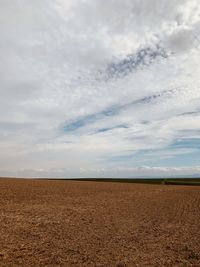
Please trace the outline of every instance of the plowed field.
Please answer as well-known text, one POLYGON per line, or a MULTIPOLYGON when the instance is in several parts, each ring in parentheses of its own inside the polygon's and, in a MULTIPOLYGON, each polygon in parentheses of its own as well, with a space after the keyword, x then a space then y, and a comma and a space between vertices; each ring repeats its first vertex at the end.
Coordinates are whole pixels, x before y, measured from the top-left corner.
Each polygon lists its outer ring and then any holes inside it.
POLYGON ((85 266, 103 266, 107 267, 140 266, 200 266, 200 186, 195 186, 160 185, 93 182, 42 180, 0 179, 0 267, 4 267, 85 266))

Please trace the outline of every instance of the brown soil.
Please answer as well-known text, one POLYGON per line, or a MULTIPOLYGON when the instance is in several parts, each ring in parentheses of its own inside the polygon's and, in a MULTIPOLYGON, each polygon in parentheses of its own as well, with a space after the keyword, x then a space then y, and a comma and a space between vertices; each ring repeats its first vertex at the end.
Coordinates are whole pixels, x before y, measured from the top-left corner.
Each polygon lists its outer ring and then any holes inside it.
POLYGON ((0 266, 5 267, 88 266, 122 267, 127 266, 200 266, 200 187, 190 186, 177 186, 89 182, 6 179, 0 179, 0 266))

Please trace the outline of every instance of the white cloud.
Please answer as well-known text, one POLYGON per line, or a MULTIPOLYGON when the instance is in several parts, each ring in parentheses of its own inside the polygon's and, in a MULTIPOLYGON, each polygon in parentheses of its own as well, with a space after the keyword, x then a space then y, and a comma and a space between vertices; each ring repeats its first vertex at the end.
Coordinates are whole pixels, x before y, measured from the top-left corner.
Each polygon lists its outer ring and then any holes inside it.
POLYGON ((69 173, 79 175, 79 168, 90 170, 106 168, 109 163, 104 162, 103 167, 99 162, 106 158, 140 152, 144 150, 151 150, 154 156, 160 158, 154 151, 160 149, 170 154, 169 146, 177 140, 199 136, 193 132, 200 130, 199 108, 200 104, 200 71, 199 56, 200 8, 197 0, 151 0, 147 1, 117 0, 102 1, 98 0, 72 1, 57 0, 51 1, 9 1, 3 0, 0 4, 0 53, 1 57, 0 68, 0 161, 0 170, 15 171, 21 175, 20 169, 28 169, 31 176, 35 169, 44 170, 50 175, 53 164, 54 170, 67 169, 69 173), (108 72, 112 64, 115 68, 116 75, 108 72), (72 130, 67 130, 71 124, 72 130))

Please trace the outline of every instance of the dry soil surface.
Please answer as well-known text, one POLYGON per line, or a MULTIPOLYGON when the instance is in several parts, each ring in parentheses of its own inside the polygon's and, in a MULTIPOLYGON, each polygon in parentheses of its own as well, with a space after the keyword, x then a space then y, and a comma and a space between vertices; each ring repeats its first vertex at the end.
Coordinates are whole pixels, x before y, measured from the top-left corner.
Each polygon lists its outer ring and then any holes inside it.
POLYGON ((5 179, 0 179, 0 267, 7 267, 82 266, 103 266, 107 267, 140 266, 200 266, 200 187, 190 186, 153 185, 117 183, 37 180, 5 179))

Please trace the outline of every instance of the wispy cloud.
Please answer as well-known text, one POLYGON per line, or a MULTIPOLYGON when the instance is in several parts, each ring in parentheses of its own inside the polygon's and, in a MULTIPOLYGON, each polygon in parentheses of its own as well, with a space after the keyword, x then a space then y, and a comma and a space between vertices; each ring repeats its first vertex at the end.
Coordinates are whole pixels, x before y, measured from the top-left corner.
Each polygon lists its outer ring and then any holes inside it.
POLYGON ((129 176, 138 172, 151 175, 174 172, 183 173, 187 169, 187 174, 199 172, 199 167, 200 99, 200 9, 198 0, 151 0, 147 1, 129 0, 108 0, 103 5, 101 0, 73 1, 56 0, 52 1, 4 1, 0 2, 0 52, 1 56, 0 73, 0 174, 32 175, 59 176, 129 176))

